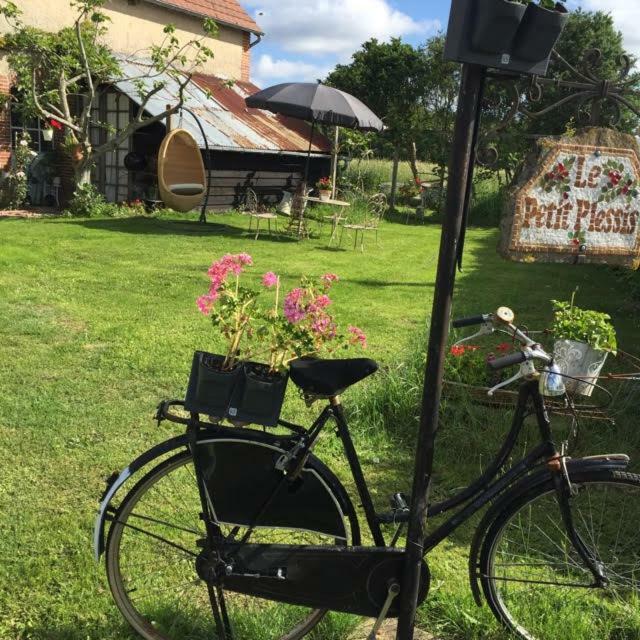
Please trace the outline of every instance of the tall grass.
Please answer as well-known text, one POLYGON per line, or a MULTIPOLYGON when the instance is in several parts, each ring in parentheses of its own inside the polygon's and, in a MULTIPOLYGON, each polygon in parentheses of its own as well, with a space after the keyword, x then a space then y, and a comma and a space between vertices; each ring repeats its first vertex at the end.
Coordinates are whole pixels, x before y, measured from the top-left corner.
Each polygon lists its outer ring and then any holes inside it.
MULTIPOLYGON (((343 181, 348 184, 357 186, 361 190, 370 194, 380 191, 382 186, 386 183, 391 183, 393 162, 389 159, 373 158, 353 159, 342 175, 343 181)), ((413 176, 408 162, 401 160, 398 171, 398 185, 413 181, 413 176)), ((423 179, 435 179, 434 168, 432 164, 419 162, 418 168, 423 179)))

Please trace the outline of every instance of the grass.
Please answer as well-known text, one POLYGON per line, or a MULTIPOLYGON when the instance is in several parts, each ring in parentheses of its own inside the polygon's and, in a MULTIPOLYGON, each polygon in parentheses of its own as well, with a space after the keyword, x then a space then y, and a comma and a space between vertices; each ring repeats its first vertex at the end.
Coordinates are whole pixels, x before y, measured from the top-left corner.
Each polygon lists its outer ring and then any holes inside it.
MULTIPOLYGON (((250 251, 256 263, 256 275, 275 268, 291 286, 299 275, 334 271, 343 277, 334 294, 340 320, 361 326, 369 334, 369 355, 382 362, 384 373, 346 395, 357 445, 378 506, 386 510, 390 493, 410 488, 422 351, 413 347, 423 333, 432 299, 440 231, 438 227, 385 223, 380 232, 382 247, 368 246, 365 252, 326 248, 327 238, 299 243, 262 237, 254 242, 246 233, 247 219, 229 214, 216 217, 205 227, 183 218, 0 220, 0 454, 5 462, 0 468, 0 639, 5 640, 110 640, 132 637, 110 599, 102 565, 94 564, 91 549, 92 524, 104 477, 123 467, 136 455, 178 431, 168 426, 158 429, 150 418, 159 399, 183 397, 192 350, 216 348, 212 330, 195 309, 194 299, 207 286, 204 272, 212 260, 224 252, 250 251)), ((484 312, 507 303, 529 327, 544 327, 550 318, 549 298, 566 299, 578 284, 581 299, 613 315, 622 346, 635 343, 639 322, 626 305, 624 280, 607 267, 509 264, 496 255, 497 232, 489 229, 470 229, 464 272, 459 276, 454 315, 484 312)), ((461 530, 428 557, 433 576, 431 595, 420 611, 420 624, 448 639, 499 637, 487 607, 477 610, 470 597, 466 574, 466 551, 470 530, 461 530)), ((485 464, 502 431, 454 417, 445 422, 438 450, 435 492, 443 496, 469 479, 485 464)), ((637 452, 640 446, 632 429, 597 427, 582 446, 637 452)), ((332 437, 321 441, 319 452, 346 484, 352 488, 332 437)), ((291 389, 285 417, 306 420, 311 416, 291 389)))
MULTIPOLYGON (((391 183, 392 177, 392 164, 389 160, 376 158, 366 158, 360 160, 356 159, 352 160, 343 177, 347 182, 362 187, 366 192, 373 193, 379 191, 382 184, 391 183)), ((414 181, 410 166, 407 161, 400 161, 398 169, 398 185, 414 181)), ((434 168, 430 163, 418 162, 418 169, 421 173, 421 179, 435 179, 434 168)))

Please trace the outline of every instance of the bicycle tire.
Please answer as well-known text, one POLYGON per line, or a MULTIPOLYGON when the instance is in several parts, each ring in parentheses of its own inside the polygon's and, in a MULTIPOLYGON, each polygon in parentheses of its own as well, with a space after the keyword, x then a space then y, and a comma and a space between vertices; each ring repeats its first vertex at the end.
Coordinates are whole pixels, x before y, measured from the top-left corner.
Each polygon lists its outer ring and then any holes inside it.
POLYGON ((551 479, 514 498, 492 523, 483 542, 480 558, 480 579, 485 597, 494 615, 505 628, 523 640, 555 640, 559 638, 597 638, 604 640, 640 638, 640 547, 637 543, 638 532, 637 519, 640 515, 640 476, 622 471, 594 470, 573 473, 571 480, 578 494, 571 498, 571 509, 576 529, 589 548, 604 565, 605 573, 612 583, 606 588, 595 587, 593 576, 578 555, 565 532, 551 479))
MULTIPOLYGON (((201 509, 191 453, 184 449, 160 463, 139 480, 122 501, 110 528, 105 552, 108 582, 116 605, 132 628, 146 640, 211 639, 222 635, 215 625, 205 584, 196 577, 194 556, 198 553, 197 540, 205 537, 204 527, 199 518, 201 509), (146 587, 146 574, 134 582, 126 570, 127 554, 135 556, 136 551, 144 562, 159 568, 159 579, 170 570, 169 582, 178 577, 186 579, 185 585, 170 586, 158 600, 166 581, 154 585, 152 598, 137 604, 131 595, 146 587), (147 513, 143 500, 155 492, 162 498, 162 509, 155 509, 152 517, 147 513), (169 496, 186 507, 186 511, 172 511, 166 500, 169 496), (124 533, 133 532, 127 538, 134 548, 123 547, 124 533), (154 554, 143 548, 147 544, 159 547, 154 554), (183 519, 187 512, 191 514, 192 522, 183 519), (145 524, 142 538, 139 519, 145 524), (172 540, 167 540, 167 529, 171 530, 172 540), (161 533, 162 540, 152 537, 161 533), (153 524, 154 532, 146 529, 153 524), (135 517, 135 525, 128 522, 135 517), (180 545, 181 550, 170 544, 180 545), (162 490, 158 489, 163 480, 162 490)), ((232 638, 258 640, 299 640, 319 624, 327 612, 316 609, 297 612, 301 608, 265 601, 261 609, 256 603, 249 606, 250 596, 226 593, 224 597, 228 608, 230 600, 244 599, 238 620, 231 619, 232 624, 241 630, 232 638), (267 635, 266 621, 273 627, 273 635, 267 635), (248 615, 262 619, 251 621, 248 615), (298 616, 294 619, 292 612, 294 608, 298 616), (252 607, 261 614, 256 616, 252 607), (286 610, 284 614, 274 609, 286 610)), ((343 493, 334 497, 342 505, 349 527, 344 526, 347 543, 359 543, 359 532, 356 514, 346 493, 337 479, 317 458, 311 456, 305 468, 312 470, 324 479, 328 491, 343 493)), ((257 535, 258 541, 306 544, 321 544, 309 532, 261 530, 257 535)), ((264 439, 257 435, 246 433, 231 439, 247 444, 265 446, 264 439)), ((197 444, 229 440, 228 435, 204 436, 197 444)), ((328 544, 325 536, 321 543, 328 544)))

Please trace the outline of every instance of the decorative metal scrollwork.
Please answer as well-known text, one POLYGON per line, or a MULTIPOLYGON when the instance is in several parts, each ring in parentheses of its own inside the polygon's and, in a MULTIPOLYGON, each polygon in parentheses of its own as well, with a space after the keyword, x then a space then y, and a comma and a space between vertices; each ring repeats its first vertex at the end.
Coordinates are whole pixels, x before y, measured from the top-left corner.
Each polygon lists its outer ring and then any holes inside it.
MULTIPOLYGON (((552 51, 552 60, 555 66, 556 78, 532 76, 524 86, 521 79, 499 71, 489 72, 489 77, 497 81, 503 89, 502 106, 506 113, 498 123, 490 127, 482 134, 477 155, 478 164, 488 167, 496 165, 500 157, 495 142, 505 134, 508 128, 521 117, 535 120, 562 109, 573 108, 575 112, 575 123, 582 125, 617 127, 623 116, 623 110, 628 110, 640 119, 640 91, 636 90, 639 78, 630 76, 633 64, 630 56, 622 55, 617 59, 618 71, 614 79, 601 77, 598 72, 603 60, 602 52, 598 49, 591 49, 585 53, 579 68, 570 63, 556 51, 552 51), (549 104, 544 105, 545 89, 563 90, 568 92, 549 104), (533 107, 543 105, 538 109, 533 107)), ((485 108, 498 109, 495 103, 488 99, 485 108)))

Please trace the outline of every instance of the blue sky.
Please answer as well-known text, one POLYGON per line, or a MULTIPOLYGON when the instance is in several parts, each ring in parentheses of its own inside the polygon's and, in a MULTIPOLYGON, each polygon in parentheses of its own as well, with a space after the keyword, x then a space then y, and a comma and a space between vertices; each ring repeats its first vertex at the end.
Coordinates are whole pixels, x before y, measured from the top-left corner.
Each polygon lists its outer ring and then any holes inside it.
MULTIPOLYGON (((241 0, 242 4, 256 20, 266 33, 262 42, 252 50, 252 76, 255 83, 262 87, 286 81, 311 81, 323 77, 338 63, 348 62, 351 56, 363 42, 372 37, 385 41, 395 36, 414 44, 419 44, 446 27, 451 0, 241 0)), ((640 56, 640 2, 636 0, 568 0, 567 4, 573 10, 579 5, 586 9, 611 11, 618 27, 623 32, 628 50, 640 56)))

